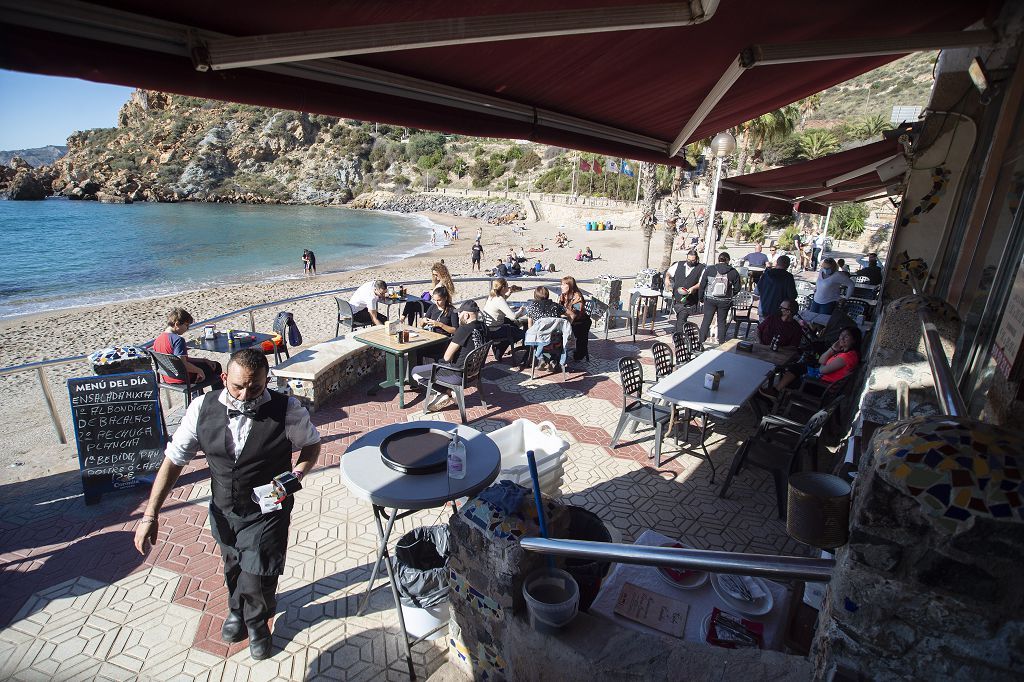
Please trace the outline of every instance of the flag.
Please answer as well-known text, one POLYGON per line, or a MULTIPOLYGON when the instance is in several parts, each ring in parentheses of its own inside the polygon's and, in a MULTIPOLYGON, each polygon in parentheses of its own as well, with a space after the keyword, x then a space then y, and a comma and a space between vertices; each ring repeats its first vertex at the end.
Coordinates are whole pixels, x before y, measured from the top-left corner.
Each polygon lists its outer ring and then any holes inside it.
POLYGON ((602 174, 603 164, 595 157, 593 165, 593 169, 596 174, 602 174))
POLYGON ((590 172, 591 168, 590 164, 584 159, 581 158, 579 167, 581 171, 586 172, 590 172))
POLYGON ((613 174, 617 174, 619 171, 618 163, 615 160, 608 158, 605 163, 605 170, 609 173, 613 174))
POLYGON ((624 159, 621 163, 621 172, 630 177, 634 177, 635 175, 633 170, 631 166, 624 159))

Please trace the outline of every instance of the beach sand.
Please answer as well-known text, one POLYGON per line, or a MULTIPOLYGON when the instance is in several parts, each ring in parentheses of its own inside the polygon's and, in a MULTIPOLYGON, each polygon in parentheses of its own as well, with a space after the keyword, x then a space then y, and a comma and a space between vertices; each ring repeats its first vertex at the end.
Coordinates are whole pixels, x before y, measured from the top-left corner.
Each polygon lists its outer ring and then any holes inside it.
MULTIPOLYGON (((383 266, 289 280, 218 287, 165 296, 35 314, 0 321, 0 367, 85 354, 111 345, 145 342, 163 331, 165 314, 173 306, 183 306, 199 322, 244 307, 295 296, 355 286, 375 277, 394 282, 429 278, 431 263, 443 258, 454 278, 484 275, 470 271, 470 249, 479 228, 482 232, 483 269, 490 269, 511 248, 523 247, 531 259, 540 255, 543 264, 554 263, 558 271, 551 278, 571 275, 584 280, 606 274, 633 276, 640 268, 642 237, 640 230, 588 232, 579 227, 565 229, 572 242, 565 248, 555 248, 554 237, 560 226, 542 222, 525 224, 525 233, 516 236, 509 225, 499 226, 451 215, 428 213, 423 215, 440 225, 459 225, 460 240, 434 250, 383 266), (575 262, 576 251, 590 245, 598 259, 592 262, 575 262), (548 248, 542 255, 528 252, 541 243, 548 248)), ((71 425, 66 379, 93 374, 90 366, 85 361, 44 370, 70 444, 59 445, 34 371, 0 378, 0 483, 24 480, 77 469, 77 455, 71 425)), ((275 314, 281 310, 291 310, 308 346, 334 337, 336 309, 333 297, 326 296, 273 307, 255 313, 256 331, 270 331, 275 314)), ((458 283, 456 301, 486 295, 488 282, 458 283)), ((660 231, 652 237, 650 263, 657 268, 661 263, 664 239, 660 231)), ((219 328, 249 329, 247 314, 218 323, 219 328)), ((531 287, 530 279, 519 281, 525 287, 531 287)), ((677 248, 673 259, 683 257, 677 248)))

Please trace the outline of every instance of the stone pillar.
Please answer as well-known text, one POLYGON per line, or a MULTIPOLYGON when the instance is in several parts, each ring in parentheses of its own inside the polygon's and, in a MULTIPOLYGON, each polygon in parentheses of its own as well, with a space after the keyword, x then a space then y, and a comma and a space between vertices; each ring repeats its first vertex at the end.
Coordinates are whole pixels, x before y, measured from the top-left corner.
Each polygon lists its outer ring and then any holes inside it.
POLYGON ((879 428, 862 462, 855 488, 849 544, 837 552, 837 568, 820 615, 812 655, 818 680, 836 671, 866 679, 1020 680, 1024 674, 1024 584, 1024 484, 1022 478, 1024 434, 968 418, 920 417, 879 428))

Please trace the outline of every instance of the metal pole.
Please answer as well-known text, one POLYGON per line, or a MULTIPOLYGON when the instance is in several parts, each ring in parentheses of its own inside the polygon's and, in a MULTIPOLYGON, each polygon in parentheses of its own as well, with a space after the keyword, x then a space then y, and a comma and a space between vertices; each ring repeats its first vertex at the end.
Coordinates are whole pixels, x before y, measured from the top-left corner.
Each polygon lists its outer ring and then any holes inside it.
MULTIPOLYGON (((639 200, 641 180, 645 169, 648 165, 642 161, 639 165, 638 170, 636 181, 636 191, 635 204, 639 204, 639 200)), ((652 168, 653 171, 653 165, 652 168)))
POLYGON ((251 309, 248 314, 249 319, 250 323, 250 329, 251 333, 255 333, 256 331, 255 327, 253 311, 251 309))
POLYGON ((54 426, 59 440, 60 444, 66 444, 67 442, 65 433, 59 417, 57 413, 55 404, 50 390, 45 378, 42 367, 36 367, 37 377, 45 399, 54 426))
POLYGON ((706 227, 704 261, 705 266, 714 264, 718 259, 712 260, 712 256, 716 244, 712 238, 714 234, 714 219, 723 159, 718 157, 717 162, 709 213, 707 217, 706 227))
POLYGON ((967 416, 967 409, 959 391, 943 349, 941 336, 925 310, 921 307, 919 314, 921 321, 926 353, 930 366, 934 382, 936 395, 941 408, 945 414, 952 416, 967 416))
MULTIPOLYGON (((829 205, 827 211, 826 215, 822 234, 823 238, 827 237, 830 221, 832 210, 832 205, 829 205)), ((824 254, 824 247, 822 251, 824 254)))
POLYGON ((773 579, 830 582, 835 564, 834 559, 825 559, 685 549, 575 540, 535 538, 524 538, 519 542, 525 550, 546 554, 596 560, 608 560, 624 563, 755 576, 773 579))
POLYGON ((579 156, 578 152, 575 159, 573 162, 573 166, 571 180, 570 196, 575 195, 576 179, 576 172, 578 168, 579 164, 579 156))

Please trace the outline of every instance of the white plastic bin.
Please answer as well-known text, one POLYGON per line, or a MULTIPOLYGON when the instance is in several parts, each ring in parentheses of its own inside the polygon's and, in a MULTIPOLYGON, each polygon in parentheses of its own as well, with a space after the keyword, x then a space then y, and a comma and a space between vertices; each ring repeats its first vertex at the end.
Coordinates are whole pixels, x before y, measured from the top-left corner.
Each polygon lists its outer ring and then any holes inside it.
POLYGON ((526 456, 526 450, 534 450, 542 492, 558 496, 564 473, 564 463, 567 458, 568 442, 562 438, 553 424, 546 421, 538 424, 526 419, 517 419, 510 424, 487 434, 497 445, 501 454, 501 469, 497 480, 509 480, 528 488, 532 486, 526 456))

